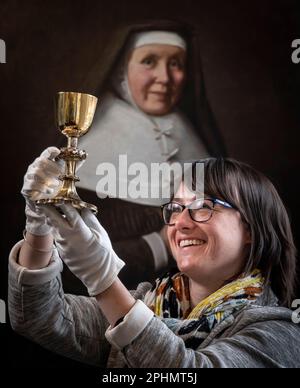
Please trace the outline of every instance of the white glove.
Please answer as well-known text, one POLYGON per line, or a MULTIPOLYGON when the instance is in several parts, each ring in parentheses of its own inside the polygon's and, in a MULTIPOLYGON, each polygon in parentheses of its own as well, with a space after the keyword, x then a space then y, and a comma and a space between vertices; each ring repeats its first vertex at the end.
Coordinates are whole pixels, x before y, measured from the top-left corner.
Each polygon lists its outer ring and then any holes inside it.
POLYGON ((117 255, 113 250, 109 236, 96 217, 89 209, 83 209, 80 216, 78 211, 70 205, 59 205, 59 208, 64 214, 64 216, 54 207, 47 205, 41 206, 41 210, 46 214, 51 224, 57 249, 61 258, 69 268, 83 283, 87 288, 90 296, 94 296, 101 293, 111 286, 121 269, 125 264, 117 255))
POLYGON ((35 235, 43 236, 51 232, 51 227, 47 224, 47 220, 44 214, 40 212, 39 206, 36 205, 35 201, 39 199, 54 197, 63 183, 58 178, 63 172, 64 168, 64 164, 62 160, 54 161, 54 159, 61 151, 55 147, 50 147, 43 151, 40 157, 36 158, 33 163, 29 166, 24 178, 23 186, 21 192, 25 199, 26 203, 25 209, 26 219, 26 230, 35 235))

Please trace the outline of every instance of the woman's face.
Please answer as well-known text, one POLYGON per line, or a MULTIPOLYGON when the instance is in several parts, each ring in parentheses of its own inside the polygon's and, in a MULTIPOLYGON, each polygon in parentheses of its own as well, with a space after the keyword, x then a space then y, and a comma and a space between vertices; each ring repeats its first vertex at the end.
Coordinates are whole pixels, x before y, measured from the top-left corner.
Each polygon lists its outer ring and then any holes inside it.
MULTIPOLYGON (((242 221, 239 212, 230 208, 226 208, 216 204, 215 209, 211 218, 207 223, 199 223, 192 220, 186 208, 178 217, 174 226, 169 226, 167 233, 171 249, 179 269, 193 280, 200 283, 221 284, 230 279, 234 276, 240 274, 243 270, 249 249, 250 237, 247 227, 242 221)), ((182 183, 175 197, 174 201, 187 205, 196 199, 196 195, 192 194, 182 183)))
POLYGON ((133 50, 130 56, 128 64, 128 81, 130 90, 133 98, 138 107, 147 114, 156 115, 164 115, 170 112, 177 102, 181 94, 185 79, 185 61, 186 55, 185 50, 177 46, 158 44, 153 44, 140 47, 133 50))

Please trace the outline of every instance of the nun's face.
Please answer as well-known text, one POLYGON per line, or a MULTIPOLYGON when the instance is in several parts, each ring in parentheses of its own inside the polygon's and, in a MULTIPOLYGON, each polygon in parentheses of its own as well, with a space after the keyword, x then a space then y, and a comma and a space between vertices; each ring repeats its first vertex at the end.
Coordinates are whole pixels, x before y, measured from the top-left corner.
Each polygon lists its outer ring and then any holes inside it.
POLYGON ((128 64, 128 81, 130 90, 134 101, 141 110, 148 114, 155 115, 164 115, 170 112, 179 99, 182 91, 185 79, 185 69, 186 51, 179 47, 170 45, 152 44, 136 48, 131 53, 128 64))

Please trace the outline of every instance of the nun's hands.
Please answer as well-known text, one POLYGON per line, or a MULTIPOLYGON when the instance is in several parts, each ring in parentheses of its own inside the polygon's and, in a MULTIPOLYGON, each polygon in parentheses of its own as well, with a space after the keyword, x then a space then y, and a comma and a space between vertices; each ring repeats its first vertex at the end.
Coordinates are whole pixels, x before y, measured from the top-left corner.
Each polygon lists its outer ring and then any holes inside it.
POLYGON ((45 215, 41 212, 35 202, 38 199, 54 197, 58 191, 62 183, 59 179, 59 175, 63 174, 63 161, 61 160, 55 161, 55 158, 59 155, 60 151, 57 147, 49 147, 42 152, 42 153, 29 167, 24 177, 24 181, 21 193, 25 199, 26 204, 25 208, 26 220, 26 231, 38 236, 44 236, 50 233, 51 229, 47 222, 45 215))
POLYGON ((88 290, 90 296, 95 296, 101 293, 110 287, 116 279, 121 269, 125 264, 117 255, 112 248, 111 242, 109 236, 96 217, 89 209, 82 209, 81 214, 69 204, 59 206, 60 212, 54 207, 46 205, 40 207, 46 215, 51 225, 57 249, 61 258, 73 273, 84 283, 88 290))

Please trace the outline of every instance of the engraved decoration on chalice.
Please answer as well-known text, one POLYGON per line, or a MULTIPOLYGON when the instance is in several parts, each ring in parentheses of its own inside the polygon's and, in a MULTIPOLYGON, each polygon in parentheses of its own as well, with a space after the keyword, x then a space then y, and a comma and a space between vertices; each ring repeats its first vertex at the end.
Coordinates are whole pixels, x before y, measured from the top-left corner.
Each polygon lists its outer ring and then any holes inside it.
POLYGON ((98 210, 95 205, 84 202, 79 196, 76 190, 75 183, 80 180, 76 175, 76 167, 78 162, 84 160, 87 156, 85 151, 78 149, 78 139, 87 133, 92 123, 97 103, 97 97, 87 94, 72 92, 59 92, 56 97, 56 116, 58 128, 67 138, 67 147, 63 148, 57 158, 65 160, 65 173, 60 178, 63 182, 62 186, 54 198, 44 199, 37 200, 37 204, 50 204, 57 205, 65 203, 70 203, 76 208, 80 210, 84 208, 88 208, 96 214, 98 210))

